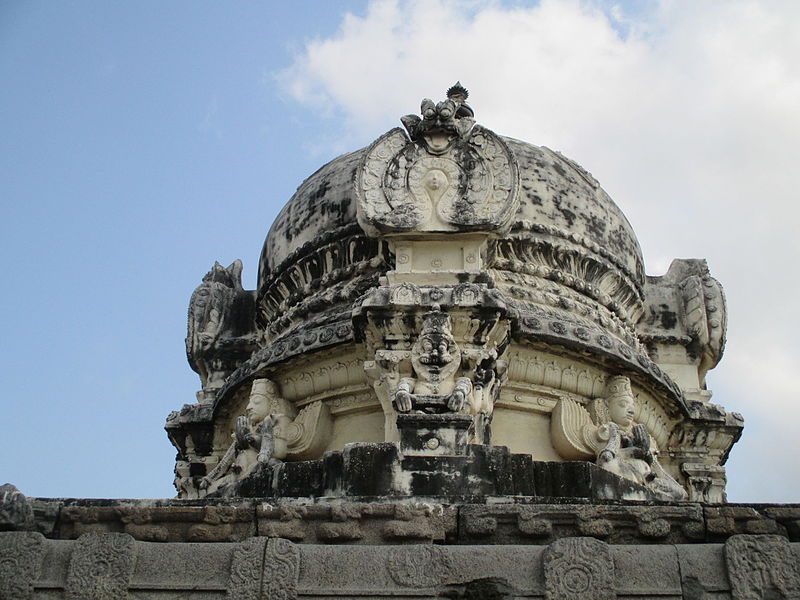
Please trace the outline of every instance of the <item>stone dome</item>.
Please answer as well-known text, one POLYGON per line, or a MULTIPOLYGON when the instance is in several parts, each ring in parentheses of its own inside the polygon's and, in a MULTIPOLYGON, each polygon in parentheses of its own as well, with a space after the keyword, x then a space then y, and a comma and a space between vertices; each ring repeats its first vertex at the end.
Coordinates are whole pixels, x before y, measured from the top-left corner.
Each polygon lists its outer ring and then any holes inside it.
MULTIPOLYGON (((556 304, 561 306, 590 299, 602 307, 610 322, 618 323, 620 331, 632 329, 642 312, 644 273, 641 249, 629 222, 616 204, 585 169, 561 153, 509 137, 497 136, 508 148, 519 173, 514 193, 519 200, 511 228, 491 241, 486 266, 510 279, 508 273, 542 277, 568 289, 561 289, 556 304)), ((258 295, 260 321, 275 337, 290 328, 293 317, 305 320, 342 308, 354 298, 354 291, 377 285, 377 278, 393 266, 395 259, 380 242, 369 237, 358 222, 355 181, 370 147, 336 157, 305 180, 276 218, 265 240, 259 264, 258 295), (339 248, 345 240, 350 254, 332 253, 323 261, 318 252, 333 243, 339 248), (347 289, 340 285, 346 279, 347 289)))

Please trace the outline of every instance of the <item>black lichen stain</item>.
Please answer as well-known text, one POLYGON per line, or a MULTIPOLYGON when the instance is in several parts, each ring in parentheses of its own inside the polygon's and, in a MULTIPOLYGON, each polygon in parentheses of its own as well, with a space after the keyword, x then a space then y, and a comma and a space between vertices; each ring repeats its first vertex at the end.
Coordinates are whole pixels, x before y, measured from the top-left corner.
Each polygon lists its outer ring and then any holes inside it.
POLYGON ((598 241, 603 239, 606 229, 606 220, 599 218, 595 215, 584 215, 586 223, 586 230, 595 241, 598 241))
POLYGON ((677 324, 677 315, 675 311, 670 310, 669 304, 659 304, 657 312, 661 328, 666 330, 670 330, 675 328, 677 324))
POLYGON ((454 600, 510 600, 516 596, 514 590, 508 583, 506 579, 489 577, 473 580, 463 584, 450 585, 447 589, 438 593, 438 597, 443 598, 450 598, 454 600))

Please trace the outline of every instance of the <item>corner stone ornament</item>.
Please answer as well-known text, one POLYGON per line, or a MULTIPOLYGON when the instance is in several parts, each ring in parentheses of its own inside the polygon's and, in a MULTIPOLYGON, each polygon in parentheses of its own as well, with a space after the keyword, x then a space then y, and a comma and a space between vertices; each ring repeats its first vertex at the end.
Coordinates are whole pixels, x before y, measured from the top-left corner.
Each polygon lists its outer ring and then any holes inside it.
POLYGON ((561 539, 549 545, 544 554, 545 599, 550 600, 613 600, 617 597, 614 588, 614 563, 608 545, 596 539, 579 537, 561 539))
POLYGON ((128 588, 135 566, 135 541, 132 536, 122 533, 97 533, 93 532, 81 535, 75 544, 69 565, 65 589, 65 597, 70 600, 118 600, 128 598, 128 588))
POLYGON ((800 567, 789 542, 786 538, 776 535, 734 535, 725 543, 725 554, 729 580, 731 585, 731 595, 734 600, 760 600, 764 599, 787 600, 800 600, 800 567))
POLYGON ((2 532, 0 536, 0 598, 17 600, 32 598, 34 582, 38 579, 44 552, 44 537, 41 533, 29 532, 2 532))

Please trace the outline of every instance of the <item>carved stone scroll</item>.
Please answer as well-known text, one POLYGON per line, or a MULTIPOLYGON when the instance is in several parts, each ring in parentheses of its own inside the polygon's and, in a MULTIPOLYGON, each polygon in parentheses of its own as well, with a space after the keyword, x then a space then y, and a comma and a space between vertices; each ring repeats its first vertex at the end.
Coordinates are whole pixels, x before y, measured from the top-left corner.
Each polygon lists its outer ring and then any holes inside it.
POLYGON ((261 600, 262 573, 265 550, 268 538, 254 537, 239 543, 233 553, 226 597, 230 600, 261 600))
POLYGON ((84 600, 88 598, 95 600, 117 600, 128 598, 128 588, 135 566, 135 541, 131 535, 120 533, 98 533, 92 532, 81 535, 75 543, 69 566, 65 590, 65 597, 71 600, 84 600))
POLYGON ((614 585, 614 563, 608 544, 595 539, 578 537, 561 539, 549 545, 544 554, 545 599, 550 600, 614 600, 616 596, 614 585))
POLYGON ((299 573, 299 551, 295 544, 287 540, 279 538, 253 537, 237 545, 233 555, 226 597, 232 600, 295 600, 297 596, 297 585, 299 573))
POLYGON ((728 539, 725 545, 725 554, 728 574, 731 585, 731 595, 734 600, 747 600, 768 599, 795 600, 800 599, 800 568, 788 540, 782 536, 772 535, 734 535, 728 539))
POLYGON ((44 537, 41 533, 29 532, 2 532, 0 536, 0 598, 6 598, 20 600, 32 598, 35 583, 39 576, 43 554, 44 537))
POLYGON ((262 597, 271 600, 295 600, 297 596, 297 588, 300 566, 300 552, 298 547, 287 539, 273 538, 268 542, 264 557, 264 567, 262 583, 262 597))

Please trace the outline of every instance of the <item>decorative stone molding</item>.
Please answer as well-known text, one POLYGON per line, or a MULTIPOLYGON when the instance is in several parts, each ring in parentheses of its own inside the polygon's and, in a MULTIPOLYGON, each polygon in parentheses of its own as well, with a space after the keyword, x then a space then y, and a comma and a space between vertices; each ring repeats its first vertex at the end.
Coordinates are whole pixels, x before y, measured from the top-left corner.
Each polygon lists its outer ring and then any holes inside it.
POLYGON ((44 551, 45 538, 42 534, 33 532, 1 532, 0 537, 0 598, 12 600, 26 600, 33 597, 34 583, 39 579, 44 551))
POLYGON ((718 465, 684 462, 681 466, 681 472, 685 475, 690 501, 718 504, 726 502, 725 486, 727 481, 725 467, 718 465))
POLYGON ((622 341, 612 337, 607 331, 577 321, 573 318, 544 309, 538 309, 519 313, 513 324, 513 332, 517 338, 534 342, 544 342, 579 350, 589 350, 593 353, 610 361, 621 371, 629 371, 631 377, 636 379, 639 384, 653 385, 670 396, 679 406, 687 404, 682 392, 673 380, 652 361, 647 354, 633 349, 622 341))
POLYGON ((117 600, 129 597, 128 590, 135 566, 136 559, 134 538, 128 534, 118 533, 86 533, 79 538, 75 544, 69 566, 65 588, 65 597, 71 600, 84 600, 89 597, 95 600, 117 600))
POLYGON ((587 253, 585 248, 570 243, 539 239, 529 235, 522 238, 513 238, 494 241, 492 248, 492 260, 487 266, 494 269, 505 270, 552 281, 565 286, 595 301, 620 319, 627 327, 632 328, 641 315, 643 298, 641 286, 600 256, 587 253))
POLYGON ((559 540, 548 546, 544 554, 544 567, 545 599, 550 600, 616 600, 614 562, 608 545, 595 539, 578 537, 559 540))
POLYGON ((228 377, 225 383, 216 394, 215 404, 221 404, 243 384, 260 372, 272 366, 297 356, 311 353, 322 349, 331 347, 353 339, 353 326, 348 315, 346 320, 339 320, 317 327, 299 328, 265 346, 257 351, 228 377))
POLYGON ((388 269, 384 246, 375 240, 368 238, 360 230, 323 246, 304 256, 298 258, 299 262, 290 265, 264 282, 259 299, 259 323, 263 325, 268 339, 274 339, 283 335, 285 331, 306 321, 309 314, 329 313, 345 307, 366 289, 375 285, 377 278, 388 269))
POLYGON ((789 543, 784 537, 773 535, 735 535, 727 540, 725 547, 725 556, 728 574, 731 585, 731 595, 734 600, 752 600, 772 598, 786 600, 795 600, 800 598, 800 570, 797 557, 789 543))

